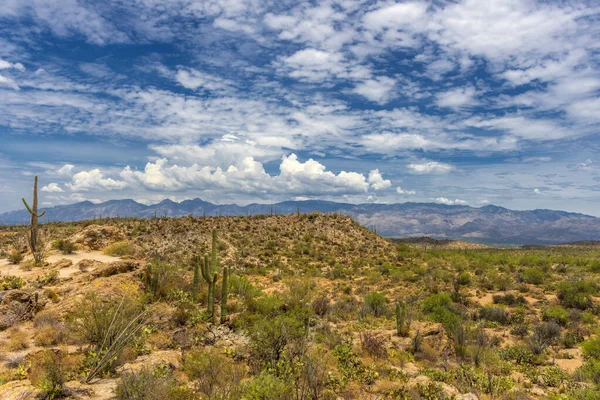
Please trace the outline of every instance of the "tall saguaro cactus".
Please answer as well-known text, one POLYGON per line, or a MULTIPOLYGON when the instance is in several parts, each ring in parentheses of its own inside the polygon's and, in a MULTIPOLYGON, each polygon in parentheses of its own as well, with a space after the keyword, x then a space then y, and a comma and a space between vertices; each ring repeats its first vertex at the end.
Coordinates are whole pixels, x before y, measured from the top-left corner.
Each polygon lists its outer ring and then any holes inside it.
POLYGON ((201 267, 200 265, 202 261, 200 257, 198 256, 194 256, 193 261, 194 273, 193 278, 192 297, 194 302, 196 302, 198 298, 198 294, 200 289, 200 282, 201 276, 200 278, 201 270, 200 272, 201 267))
POLYGON ((221 324, 225 323, 227 315, 227 309, 228 291, 229 287, 228 283, 229 277, 229 270, 226 266, 223 270, 222 286, 221 297, 221 309, 220 322, 221 324))
POLYGON ((208 301, 207 310, 209 314, 211 321, 214 321, 214 300, 215 288, 216 282, 218 277, 216 272, 212 273, 208 258, 208 254, 205 254, 202 265, 202 275, 208 285, 208 301))
POLYGON ((25 199, 26 198, 22 198, 23 203, 30 214, 31 218, 29 241, 29 245, 36 264, 41 264, 43 257, 42 253, 38 247, 39 231, 38 223, 38 219, 45 215, 46 210, 39 214, 38 211, 38 193, 37 189, 38 185, 38 178, 39 177, 35 176, 34 180, 33 199, 32 206, 31 208, 25 199))

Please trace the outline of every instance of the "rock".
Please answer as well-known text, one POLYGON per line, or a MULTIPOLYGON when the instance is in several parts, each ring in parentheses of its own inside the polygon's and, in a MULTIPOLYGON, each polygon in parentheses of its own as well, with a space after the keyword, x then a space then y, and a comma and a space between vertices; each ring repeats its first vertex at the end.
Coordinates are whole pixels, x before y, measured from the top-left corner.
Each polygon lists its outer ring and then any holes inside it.
POLYGON ((535 388, 531 389, 531 394, 535 396, 540 397, 540 398, 546 396, 546 392, 542 389, 538 387, 533 387, 535 388))
POLYGON ((133 271, 137 269, 141 266, 141 263, 137 261, 127 260, 118 261, 112 262, 105 266, 98 269, 92 273, 92 276, 96 278, 101 277, 108 277, 114 275, 133 271))
POLYGON ((140 370, 144 367, 153 367, 159 365, 165 365, 173 369, 180 367, 181 355, 181 351, 177 350, 164 350, 160 351, 156 351, 150 354, 140 356, 133 361, 129 363, 124 364, 120 369, 121 372, 125 371, 130 372, 136 372, 140 370))
POLYGON ((4 330, 14 325, 19 322, 31 319, 41 306, 36 300, 34 296, 22 290, 10 290, 3 295, 0 304, 0 331, 4 330))
POLYGON ((455 399, 458 400, 479 400, 477 396, 478 395, 476 395, 472 393, 469 393, 465 394, 461 394, 457 395, 455 399))
POLYGON ((415 376, 419 375, 419 373, 420 369, 413 363, 411 362, 407 362, 402 369, 404 373, 408 374, 410 376, 415 376))
POLYGON ((77 266, 81 272, 86 272, 90 270, 95 269, 103 264, 101 261, 89 259, 83 259, 77 263, 77 266))
POLYGON ((124 235, 120 232, 118 228, 111 226, 90 225, 79 232, 72 235, 69 239, 72 243, 76 243, 92 250, 100 250, 106 247, 110 244, 119 241, 124 240, 124 235))
POLYGON ((460 394, 459 390, 453 386, 450 385, 445 383, 440 383, 441 386, 443 391, 449 396, 452 397, 454 397, 460 394))
POLYGON ((66 259, 62 259, 56 262, 51 265, 51 268, 57 269, 61 269, 70 267, 73 265, 73 261, 71 260, 66 259))
POLYGON ((28 400, 32 400, 39 399, 42 392, 36 388, 27 380, 22 380, 20 381, 12 381, 0 386, 0 399, 28 400))

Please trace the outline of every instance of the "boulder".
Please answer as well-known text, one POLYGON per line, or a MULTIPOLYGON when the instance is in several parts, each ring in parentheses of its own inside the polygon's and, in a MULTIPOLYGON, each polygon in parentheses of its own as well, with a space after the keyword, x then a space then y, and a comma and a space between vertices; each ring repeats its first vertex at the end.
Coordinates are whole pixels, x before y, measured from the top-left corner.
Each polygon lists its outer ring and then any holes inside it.
POLYGON ((21 290, 11 290, 9 291, 4 291, 0 296, 0 331, 7 329, 19 322, 31 319, 41 307, 36 298, 36 296, 21 290))
POLYGON ((115 242, 124 240, 125 237, 119 229, 112 226, 91 225, 74 234, 68 240, 91 250, 100 250, 115 242))
POLYGON ((68 268, 72 266, 74 261, 66 259, 61 259, 51 265, 51 268, 55 269, 59 269, 68 268))
POLYGON ((39 399, 41 395, 41 391, 33 386, 28 380, 23 380, 19 381, 12 381, 0 386, 0 399, 9 399, 28 400, 32 400, 39 399))
POLYGON ((93 272, 92 276, 96 278, 103 277, 108 277, 114 275, 133 271, 139 268, 141 265, 140 261, 126 260, 112 262, 107 265, 100 267, 93 272))

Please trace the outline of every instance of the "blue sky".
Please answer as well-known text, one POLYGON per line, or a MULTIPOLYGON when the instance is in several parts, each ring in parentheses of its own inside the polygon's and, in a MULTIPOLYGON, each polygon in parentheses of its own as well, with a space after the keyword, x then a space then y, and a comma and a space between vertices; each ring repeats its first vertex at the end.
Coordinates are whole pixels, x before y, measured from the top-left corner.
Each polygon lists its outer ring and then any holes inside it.
POLYGON ((460 0, 454 1, 365 1, 149 0, 7 0, 0 7, 0 212, 20 208, 20 196, 29 195, 33 175, 39 175, 44 206, 129 197, 145 203, 198 197, 218 203, 266 202, 293 199, 322 199, 353 202, 389 202, 421 201, 478 206, 494 204, 516 209, 551 208, 600 215, 600 5, 593 1, 460 0))

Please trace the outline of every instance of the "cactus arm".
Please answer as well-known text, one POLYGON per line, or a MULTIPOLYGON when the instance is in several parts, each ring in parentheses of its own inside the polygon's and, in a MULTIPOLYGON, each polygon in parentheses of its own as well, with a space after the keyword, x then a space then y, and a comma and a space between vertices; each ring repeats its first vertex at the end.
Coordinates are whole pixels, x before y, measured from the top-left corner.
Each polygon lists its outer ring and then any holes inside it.
POLYGON ((27 210, 30 214, 33 214, 33 211, 32 210, 25 199, 26 198, 22 198, 22 202, 23 202, 27 210))
POLYGON ((40 214, 38 216, 39 218, 43 217, 46 213, 46 210, 45 210, 40 214))

